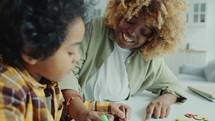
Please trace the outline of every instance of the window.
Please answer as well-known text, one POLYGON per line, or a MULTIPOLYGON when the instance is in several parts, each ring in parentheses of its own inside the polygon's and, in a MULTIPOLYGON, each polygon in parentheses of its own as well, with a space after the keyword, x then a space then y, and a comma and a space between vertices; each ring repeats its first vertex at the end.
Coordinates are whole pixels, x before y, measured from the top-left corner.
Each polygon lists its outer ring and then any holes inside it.
POLYGON ((189 12, 187 16, 187 21, 188 25, 195 26, 204 26, 206 23, 206 0, 190 0, 189 3, 189 12))

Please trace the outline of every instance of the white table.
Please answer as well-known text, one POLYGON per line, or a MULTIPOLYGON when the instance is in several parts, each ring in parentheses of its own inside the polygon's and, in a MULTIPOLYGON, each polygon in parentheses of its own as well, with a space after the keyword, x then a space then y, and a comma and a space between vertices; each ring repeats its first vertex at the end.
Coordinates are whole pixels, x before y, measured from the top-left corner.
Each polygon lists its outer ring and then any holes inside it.
MULTIPOLYGON (((187 85, 214 85, 215 88, 215 83, 204 83, 200 82, 194 83, 190 82, 184 83, 184 82, 182 83, 185 88, 186 95, 188 98, 188 100, 184 103, 177 103, 172 105, 170 114, 167 118, 161 119, 152 119, 149 121, 175 121, 176 118, 185 119, 189 121, 197 121, 196 119, 190 118, 185 117, 184 114, 188 113, 197 114, 200 116, 206 117, 210 120, 208 121, 215 121, 215 103, 213 102, 211 102, 204 98, 200 96, 189 90, 188 91, 187 85)), ((145 109, 149 102, 157 97, 157 96, 149 92, 145 91, 144 92, 131 98, 131 99, 127 101, 123 101, 123 103, 128 104, 132 109, 131 119, 128 121, 144 121, 145 113, 146 115, 145 109)))

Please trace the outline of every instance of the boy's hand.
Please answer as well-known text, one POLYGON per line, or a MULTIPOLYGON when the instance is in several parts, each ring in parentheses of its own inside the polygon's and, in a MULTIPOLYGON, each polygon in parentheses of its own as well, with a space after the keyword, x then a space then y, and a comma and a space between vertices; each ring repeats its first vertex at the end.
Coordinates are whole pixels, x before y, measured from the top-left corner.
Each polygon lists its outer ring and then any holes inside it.
POLYGON ((94 111, 85 110, 85 111, 80 112, 79 115, 74 118, 75 120, 76 121, 103 121, 100 117, 98 113, 94 111))
POLYGON ((177 99, 178 98, 174 95, 170 94, 164 94, 162 95, 155 100, 150 102, 146 109, 146 114, 145 121, 148 121, 152 118, 150 117, 159 118, 164 118, 168 116, 170 111, 170 108, 171 104, 175 103, 177 99))
MULTIPOLYGON (((82 112, 75 118, 75 121, 103 121, 100 116, 100 115, 104 114, 102 112, 92 111, 86 110, 82 112)), ((110 114, 105 114, 107 117, 109 121, 114 121, 114 116, 110 114)))
POLYGON ((115 103, 111 102, 110 104, 111 108, 111 113, 117 116, 118 118, 119 116, 119 120, 123 120, 125 121, 129 119, 130 119, 131 109, 129 106, 121 103, 115 103))
MULTIPOLYGON (((105 115, 107 120, 109 121, 114 121, 115 120, 113 115, 112 114, 102 113, 103 112, 99 113, 99 114, 102 119, 102 115, 105 115)), ((105 121, 106 121, 106 120, 102 120, 105 121)), ((104 117, 103 116, 103 118, 104 118, 104 117)))

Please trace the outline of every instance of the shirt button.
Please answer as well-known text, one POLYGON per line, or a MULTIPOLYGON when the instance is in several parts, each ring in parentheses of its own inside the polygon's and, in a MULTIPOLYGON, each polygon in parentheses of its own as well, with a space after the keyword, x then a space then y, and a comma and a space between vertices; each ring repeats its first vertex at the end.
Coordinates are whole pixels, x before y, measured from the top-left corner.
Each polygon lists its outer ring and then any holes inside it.
POLYGON ((128 59, 127 61, 128 65, 130 63, 130 59, 128 59))
POLYGON ((62 109, 63 108, 63 104, 60 104, 58 108, 58 111, 62 109))
POLYGON ((75 77, 78 78, 79 78, 79 74, 76 74, 75 77))

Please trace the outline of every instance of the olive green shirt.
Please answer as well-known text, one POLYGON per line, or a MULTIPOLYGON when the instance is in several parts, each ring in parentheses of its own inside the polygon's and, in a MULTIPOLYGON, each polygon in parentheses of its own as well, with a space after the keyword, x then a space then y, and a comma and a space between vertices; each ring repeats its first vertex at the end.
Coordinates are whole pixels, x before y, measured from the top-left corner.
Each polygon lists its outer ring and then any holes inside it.
MULTIPOLYGON (((100 17, 91 21, 86 27, 85 35, 82 43, 80 47, 80 60, 76 63, 75 67, 67 77, 60 83, 61 89, 72 89, 78 92, 82 93, 88 80, 96 73, 104 62, 112 52, 114 48, 115 35, 114 31, 106 26, 104 17, 100 17)), ((159 57, 155 58, 150 61, 144 60, 143 56, 139 50, 136 50, 126 59, 125 64, 128 75, 129 84, 130 92, 130 96, 137 94, 143 91, 143 90, 147 90, 160 95, 164 93, 170 93, 174 94, 178 96, 178 102, 182 102, 186 100, 186 98, 183 94, 183 89, 180 85, 179 81, 176 77, 170 70, 165 63, 163 59, 159 57)))

